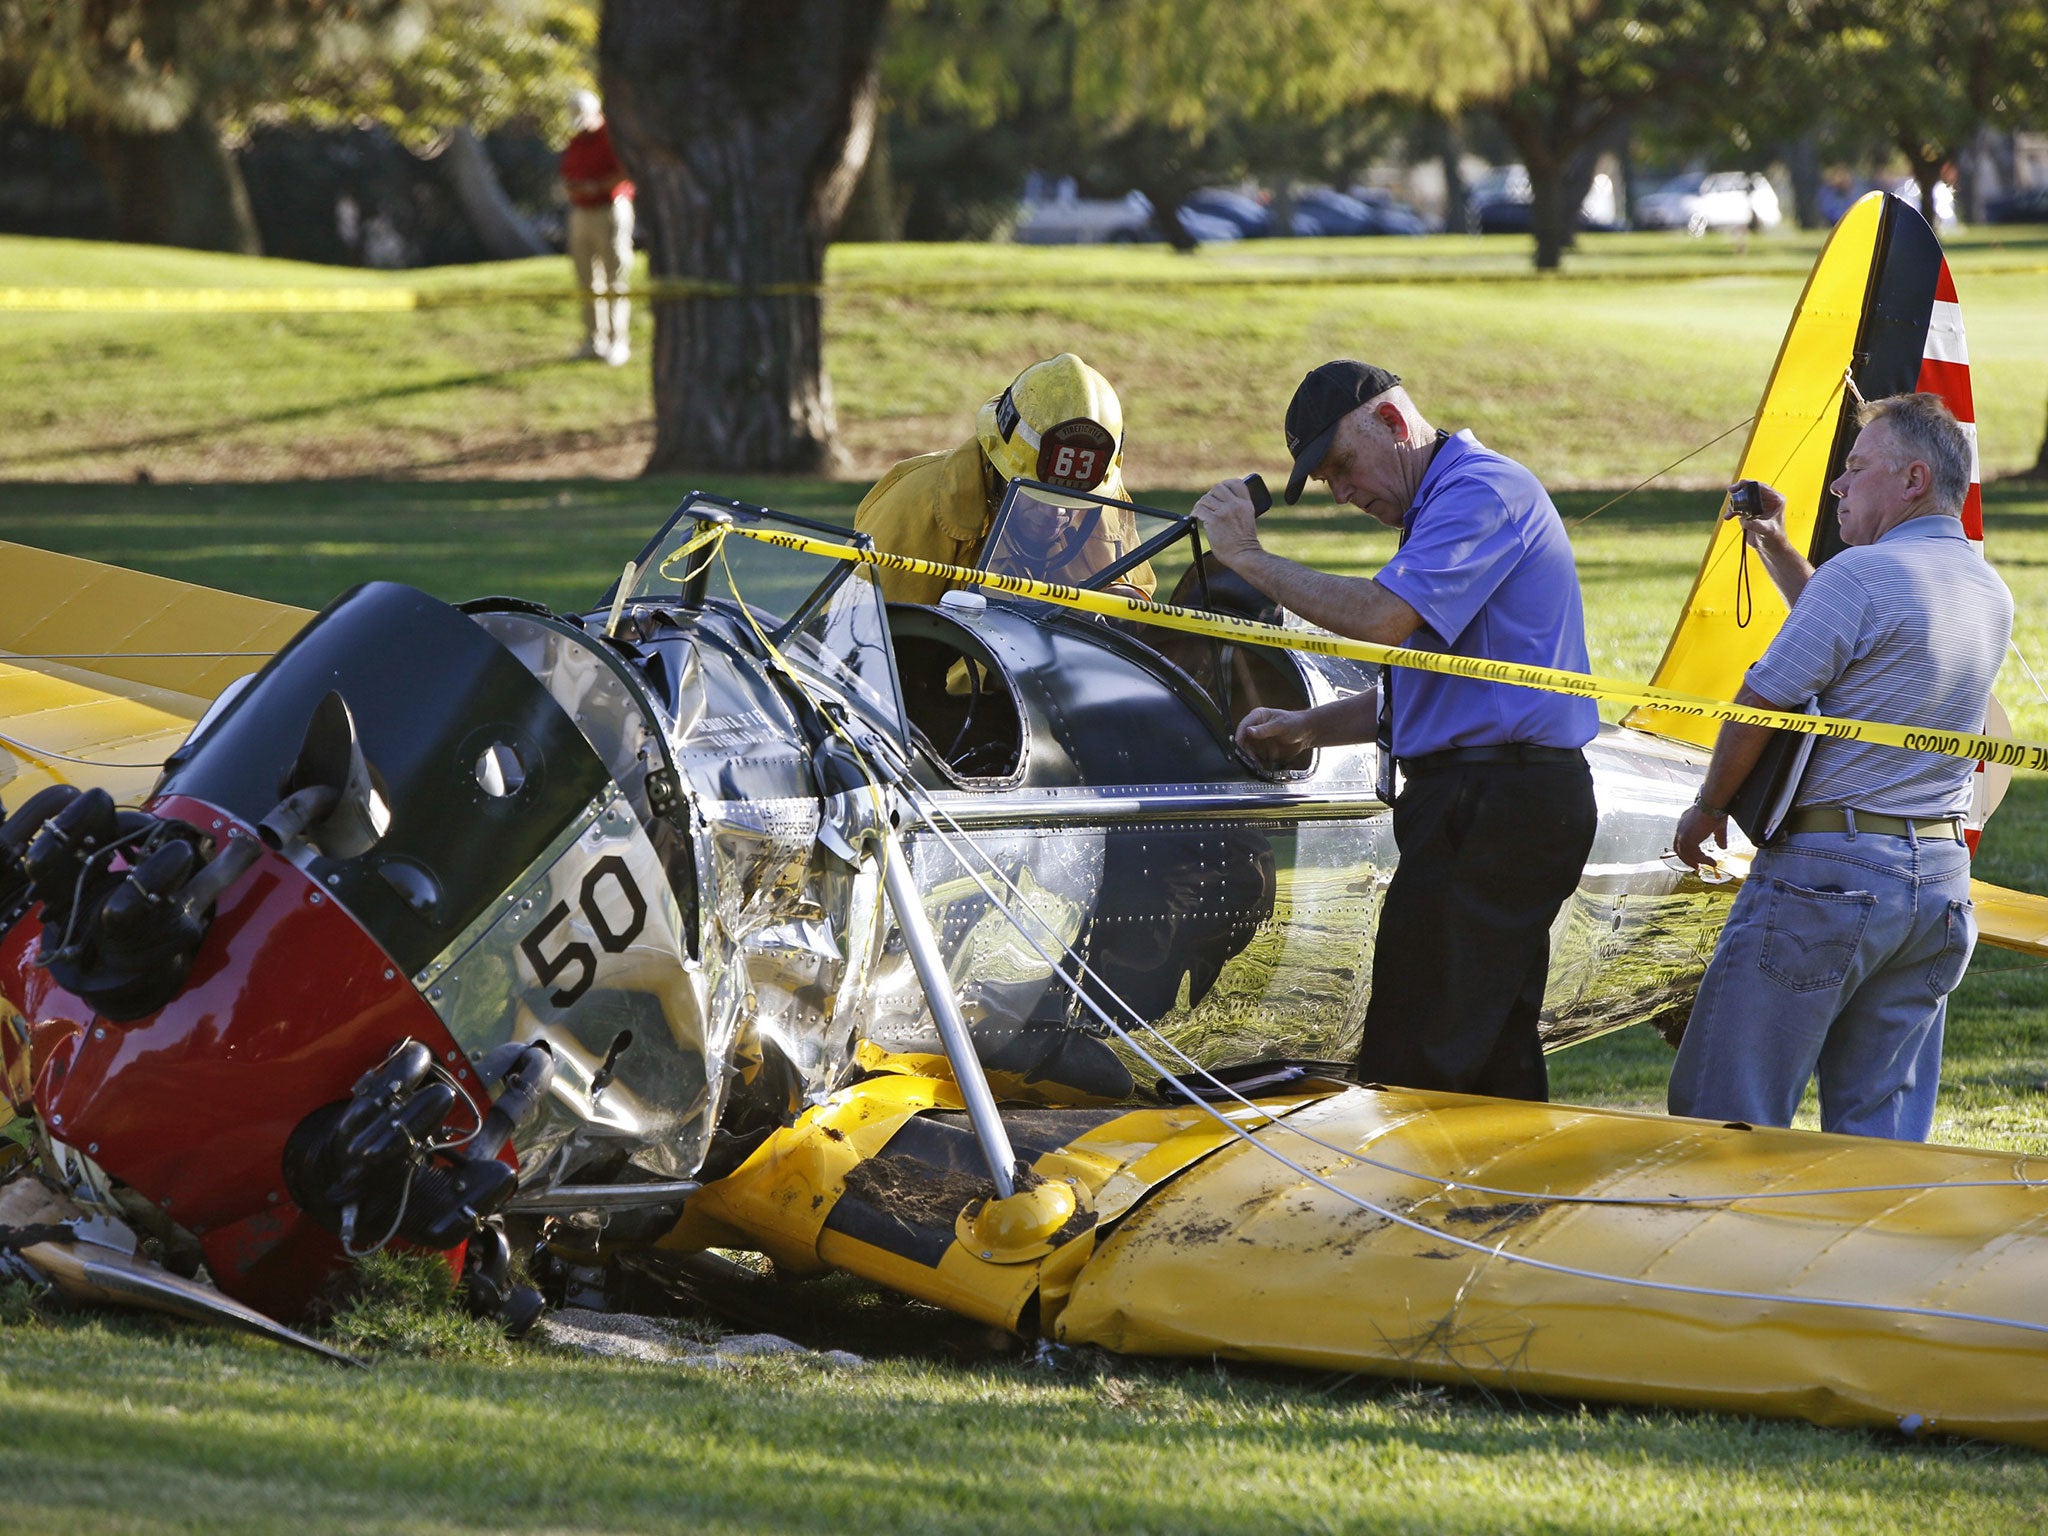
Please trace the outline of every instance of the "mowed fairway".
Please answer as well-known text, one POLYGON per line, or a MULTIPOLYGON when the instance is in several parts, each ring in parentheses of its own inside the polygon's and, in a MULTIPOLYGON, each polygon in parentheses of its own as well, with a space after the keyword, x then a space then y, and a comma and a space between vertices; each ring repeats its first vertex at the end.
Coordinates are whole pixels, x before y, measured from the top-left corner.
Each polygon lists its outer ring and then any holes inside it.
MULTIPOLYGON (((840 1335, 881 1357, 857 1373, 768 1360, 722 1371, 595 1362, 515 1346, 503 1360, 391 1358, 352 1376, 207 1332, 123 1321, 28 1320, 0 1289, 0 1531, 1087 1531, 2004 1532, 2048 1527, 2048 1459, 2007 1448, 1937 1444, 1717 1417, 1511 1400, 1389 1383, 1060 1352, 949 1363, 873 1345, 873 1294, 835 1282, 794 1288, 791 1329, 812 1342, 840 1335)), ((575 461, 583 474, 630 472, 631 422, 646 417, 645 374, 556 364, 560 306, 517 308, 265 321, 275 348, 246 348, 200 317, 90 319, 98 345, 146 348, 142 355, 88 355, 71 316, 8 317, 0 340, 1 536, 313 606, 371 575, 409 580, 447 598, 506 591, 570 608, 590 603, 693 482, 452 477, 548 467, 472 456, 567 432, 608 433, 615 465, 575 461), (376 327, 453 315, 469 328, 434 361, 404 347, 376 351, 376 327), (319 452, 352 473, 438 477, 153 485, 61 483, 65 477, 247 480, 320 471, 319 452), (412 389, 514 343, 550 357, 498 379, 412 389)), ((1174 292, 1174 258, 1127 253, 841 250, 834 275, 986 276, 986 292, 933 310, 901 295, 834 304, 832 367, 849 438, 865 461, 948 441, 986 391, 1045 350, 1121 350, 1135 485, 1184 508, 1212 471, 1278 468, 1272 425, 1294 377, 1370 313, 1399 325, 1418 362, 1389 355, 1445 420, 1526 455, 1557 484, 1566 518, 1580 518, 1750 411, 1807 259, 1787 240, 1711 258, 1776 263, 1767 273, 1657 282, 1627 264, 1703 260, 1689 241, 1614 250, 1612 283, 1490 281, 1478 242, 1469 284, 1174 292), (1040 254, 1157 283, 1070 293, 1017 265, 1040 254), (1566 352, 1572 397, 1551 388, 1566 352)), ((2019 956, 1982 950, 1953 1008, 1939 1138, 2032 1153, 2048 1150, 2048 972, 2019 956)), ((1574 531, 1596 671, 1647 677, 1692 577, 1716 498, 1660 485, 1606 508, 1574 531)), ((2006 307, 1974 308, 1966 260, 2015 262, 2011 250, 1958 255, 1991 464, 2029 461, 2039 440, 2048 337, 2039 277, 1980 276, 2006 307), (1984 358, 2004 347, 2009 381, 1994 417, 1984 358)), ((2020 644, 2039 667, 2048 655, 2048 489, 2005 486, 1988 495, 1989 551, 2017 593, 2020 644)), ((1658 1108, 1670 1052, 1655 1036, 1629 1031, 1552 1058, 1559 1099, 1658 1108)), ((1370 572, 1392 545, 1376 524, 1312 500, 1267 520, 1280 549, 1333 568, 1370 572)), ((1984 843, 1984 876, 2048 892, 2048 779, 2022 779, 1984 843)), ((255 265, 94 247, 95 275, 25 276, 35 242, 0 242, 0 281, 220 282, 255 265)), ((706 478, 704 487, 823 517, 850 511, 859 482, 706 478)), ((2048 740, 2048 705, 2014 664, 2000 685, 2020 735, 2048 740)), ((1237 260, 1397 259, 1299 246, 1237 260)), ((1733 464, 1740 434, 1686 467, 1709 482, 1733 464)))
MULTIPOLYGON (((1787 233, 1747 244, 1659 235, 1585 236, 1563 275, 1537 280, 1520 237, 1259 241, 1178 258, 1153 249, 841 246, 830 253, 826 307, 827 358, 851 475, 872 476, 893 459, 960 440, 975 408, 1031 361, 1073 349, 1105 372, 1124 398, 1129 484, 1180 487, 1281 464, 1280 415, 1300 373, 1331 356, 1362 356, 1401 372, 1431 414, 1529 462, 1553 486, 1631 485, 1744 421, 1752 410, 1820 237, 1787 233)), ((11 287, 87 289, 76 312, 0 311, 0 479, 245 479, 365 474, 445 477, 635 474, 652 444, 648 306, 635 305, 636 363, 617 370, 567 360, 577 327, 564 262, 544 260, 394 274, 82 243, 0 238, 0 307, 11 287), (111 288, 416 296, 421 309, 366 313, 191 313, 94 307, 91 290, 111 288)), ((1967 231, 1950 248, 1968 326, 1984 461, 1995 473, 2033 462, 2048 384, 2048 229, 1967 231)), ((1736 463, 1740 432, 1678 469, 1681 483, 1709 484, 1736 463)))

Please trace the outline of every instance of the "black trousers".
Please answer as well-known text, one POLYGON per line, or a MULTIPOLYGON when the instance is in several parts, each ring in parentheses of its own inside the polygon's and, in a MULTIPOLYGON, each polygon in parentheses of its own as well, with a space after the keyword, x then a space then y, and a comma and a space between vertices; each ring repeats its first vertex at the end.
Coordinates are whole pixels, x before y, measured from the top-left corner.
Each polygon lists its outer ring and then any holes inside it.
POLYGON ((1454 764, 1411 776, 1392 808, 1400 859, 1383 904, 1373 959, 1373 983, 1358 1060, 1361 1081, 1544 1101, 1549 1087, 1536 1026, 1547 977, 1549 926, 1580 880, 1598 820, 1590 771, 1583 762, 1454 764))

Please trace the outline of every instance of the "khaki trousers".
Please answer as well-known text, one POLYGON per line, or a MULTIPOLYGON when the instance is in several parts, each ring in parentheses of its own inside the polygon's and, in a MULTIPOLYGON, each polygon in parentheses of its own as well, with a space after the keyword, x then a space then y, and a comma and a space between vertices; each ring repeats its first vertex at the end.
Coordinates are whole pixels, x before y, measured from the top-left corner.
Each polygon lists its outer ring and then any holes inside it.
POLYGON ((633 205, 631 198, 618 198, 598 207, 571 206, 569 213, 569 253, 577 285, 585 295, 582 308, 586 344, 599 354, 609 356, 615 347, 624 348, 628 341, 629 306, 626 295, 631 268, 633 205))

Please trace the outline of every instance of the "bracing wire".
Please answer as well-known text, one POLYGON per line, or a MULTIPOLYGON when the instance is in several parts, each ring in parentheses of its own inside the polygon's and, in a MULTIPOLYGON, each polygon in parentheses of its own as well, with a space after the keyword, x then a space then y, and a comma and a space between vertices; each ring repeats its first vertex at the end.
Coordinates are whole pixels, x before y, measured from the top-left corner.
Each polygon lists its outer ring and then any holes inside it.
MULTIPOLYGON (((1412 1169, 1323 1141, 1290 1125, 1290 1131, 1329 1153, 1394 1174, 1458 1191, 1533 1202, 1675 1208, 1723 1205, 1763 1200, 1805 1199, 1865 1194, 1923 1192, 1938 1189, 1993 1188, 2048 1189, 2048 1180, 2014 1179, 1841 1186, 1811 1189, 1656 1196, 1587 1195, 1503 1188, 1412 1169)), ((912 785, 912 803, 944 843, 948 834, 940 832, 933 818, 944 818, 954 836, 973 850, 978 860, 1015 896, 1040 927, 1068 952, 1084 978, 1108 993, 1134 1024, 1216 1089, 1249 1109, 1256 1105, 1215 1076, 1168 1037, 1125 1005, 1081 956, 1054 935, 995 860, 941 807, 912 785)), ((1119 1028, 1086 991, 1026 934, 1026 939, 1065 985, 1109 1030, 1119 1028)), ((1021 932, 1021 918, 984 886, 983 892, 1021 932)), ((948 850, 965 869, 966 863, 949 843, 948 850)))
MULTIPOLYGON (((1097 1014, 1128 1049, 1217 1123, 1299 1176, 1352 1205, 1409 1230, 1486 1258, 1596 1283, 1721 1300, 1735 1300, 1977 1323, 2031 1333, 2048 1334, 2048 1324, 1982 1313, 1833 1297, 1816 1297, 1696 1285, 1592 1270, 1508 1251, 1504 1241, 1493 1246, 1440 1229, 1339 1186, 1270 1145, 1260 1131, 1239 1124, 1201 1096, 1098 1007, 1097 1014)), ((1320 1140, 1250 1101, 1197 1065, 1195 1070, 1243 1106, 1268 1116, 1267 1130, 1284 1129, 1341 1158, 1460 1190, 1500 1194, 1511 1193, 1403 1169, 1320 1140)), ((1025 929, 1020 919, 992 892, 933 823, 927 822, 935 835, 1038 954, 1085 1003, 1089 999, 1025 929)), ((1624 1197, 1580 1197, 1530 1193, 1525 1199, 1566 1203, 1616 1203, 1641 1205, 1705 1203, 1702 1199, 1637 1200, 1624 1197)), ((1921 1191, 1972 1185, 1869 1186, 1870 1193, 1892 1188, 1921 1191)), ((1862 1191, 1777 1192, 1787 1196, 1862 1191)), ((1723 1202, 1773 1196, 1719 1196, 1723 1202)), ((1979 1181, 2004 1186, 2014 1181, 1979 1181)))
MULTIPOLYGON (((963 842, 1031 910, 1030 905, 992 858, 901 769, 887 776, 977 887, 1059 979, 1127 1049, 1218 1124, 1298 1176, 1348 1204, 1404 1228, 1481 1257, 1603 1285, 1699 1297, 1966 1322, 2048 1336, 2048 1323, 1971 1312, 1835 1297, 1816 1297, 1705 1286, 1590 1270, 1507 1250, 1504 1239, 1494 1246, 1440 1229, 1344 1188, 1287 1156, 1257 1131, 1241 1125, 1195 1090, 1095 1002, 958 850, 963 842)), ((1771 1198, 1813 1198, 1821 1195, 1897 1191, 1927 1192, 1966 1185, 1930 1183, 1700 1197, 1617 1197, 1505 1191, 1406 1169, 1324 1141, 1290 1125, 1220 1081, 1143 1020, 1139 1024, 1223 1093, 1281 1128, 1340 1158, 1450 1189, 1512 1196, 1536 1202, 1652 1206, 1724 1204, 1771 1198)), ((844 738, 828 704, 816 698, 802 676, 777 656, 778 664, 844 738)), ((881 777, 855 745, 855 754, 878 799, 882 790, 881 777)), ((1978 1186, 2039 1188, 2032 1180, 1977 1181, 1978 1186)), ((726 574, 742 613, 749 611, 727 567, 726 574)), ((1074 955, 1083 975, 1102 985, 1081 956, 1074 955)), ((1138 1019, 1128 1005, 1116 998, 1119 1009, 1138 1019)))
POLYGON ((2015 640, 2009 639, 2008 644, 2012 653, 2019 662, 2027 678, 2044 702, 2048 702, 2048 689, 2044 689, 2028 659, 2015 640))
POLYGON ((39 760, 54 761, 83 766, 122 769, 154 769, 161 767, 161 759, 136 762, 121 762, 85 758, 38 746, 8 735, 0 734, 0 744, 18 756, 30 761, 39 760))
POLYGON ((1738 422, 1636 484, 1610 498, 1599 506, 1568 524, 1568 528, 1575 529, 1646 487, 1733 434, 1752 424, 1756 418, 1752 415, 1738 422))

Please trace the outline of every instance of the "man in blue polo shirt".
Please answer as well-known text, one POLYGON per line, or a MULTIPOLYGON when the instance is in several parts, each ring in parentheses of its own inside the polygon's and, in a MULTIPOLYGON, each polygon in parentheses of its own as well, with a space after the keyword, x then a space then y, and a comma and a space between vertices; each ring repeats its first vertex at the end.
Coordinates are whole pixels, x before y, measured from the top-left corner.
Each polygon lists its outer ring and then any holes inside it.
MULTIPOLYGON (((1400 668, 1384 668, 1381 689, 1306 711, 1252 710, 1237 733, 1246 749, 1278 760, 1318 745, 1380 740, 1383 794, 1391 795, 1392 763, 1397 758, 1406 784, 1392 803, 1399 862, 1382 908, 1358 1065, 1363 1081, 1536 1099, 1548 1097, 1537 1023, 1547 975, 1549 927, 1580 879, 1598 821, 1591 776, 1581 749, 1598 729, 1597 708, 1587 699, 1400 668)), ((1195 506, 1219 558, 1283 607, 1332 632, 1370 641, 1586 672, 1581 596, 1570 545, 1552 501, 1528 469, 1480 444, 1468 431, 1440 432, 1424 419, 1395 374, 1351 360, 1313 369, 1296 390, 1285 421, 1293 468, 1285 499, 1295 503, 1310 476, 1326 481, 1336 498, 1401 531, 1400 548, 1372 580, 1331 575, 1272 554, 1261 547, 1243 481, 1223 481, 1195 506)))

